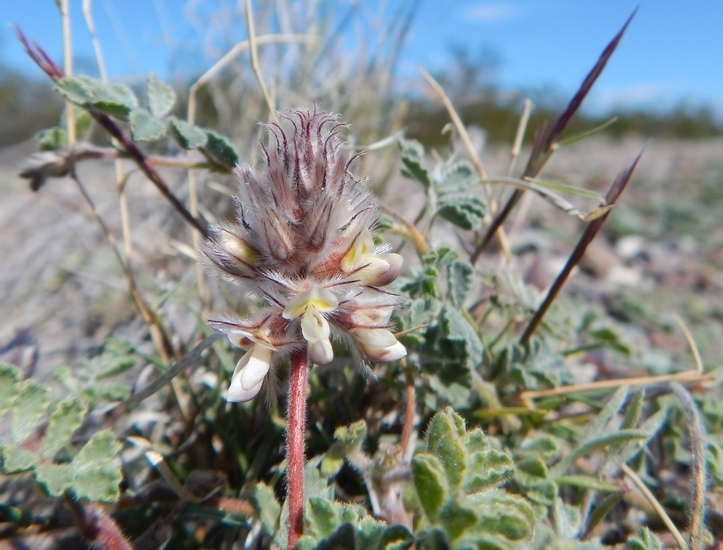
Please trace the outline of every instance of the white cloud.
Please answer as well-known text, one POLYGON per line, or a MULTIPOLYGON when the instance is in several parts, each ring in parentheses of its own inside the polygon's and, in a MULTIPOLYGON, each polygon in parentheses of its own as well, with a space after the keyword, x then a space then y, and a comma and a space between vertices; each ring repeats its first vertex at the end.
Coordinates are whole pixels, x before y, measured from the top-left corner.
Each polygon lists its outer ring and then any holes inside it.
POLYGON ((611 88, 599 90, 596 94, 596 98, 599 103, 608 106, 635 106, 652 103, 659 100, 665 96, 668 88, 661 83, 648 82, 620 88, 611 88))
POLYGON ((487 22, 498 21, 513 18, 520 15, 521 11, 518 5, 508 2, 482 2, 477 4, 469 6, 463 11, 463 16, 467 21, 482 22, 487 22))

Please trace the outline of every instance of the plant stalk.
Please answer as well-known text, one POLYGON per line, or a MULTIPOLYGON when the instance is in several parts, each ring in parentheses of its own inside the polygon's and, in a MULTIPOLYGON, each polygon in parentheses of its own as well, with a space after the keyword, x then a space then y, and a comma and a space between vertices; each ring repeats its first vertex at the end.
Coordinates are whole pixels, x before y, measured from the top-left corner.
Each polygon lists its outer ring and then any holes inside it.
POLYGON ((289 520, 288 549, 295 549, 299 537, 303 535, 304 483, 304 469, 306 397, 306 389, 308 373, 307 349, 303 348, 292 353, 290 366, 289 383, 289 393, 287 419, 287 480, 289 520))

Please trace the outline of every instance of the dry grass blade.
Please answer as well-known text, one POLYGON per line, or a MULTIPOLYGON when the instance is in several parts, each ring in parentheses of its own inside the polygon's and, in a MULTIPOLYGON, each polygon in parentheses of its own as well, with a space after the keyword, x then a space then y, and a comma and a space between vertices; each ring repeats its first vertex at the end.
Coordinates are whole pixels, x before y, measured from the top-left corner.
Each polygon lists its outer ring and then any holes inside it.
MULTIPOLYGON (((580 261, 589 245, 593 240, 610 214, 610 210, 606 213, 589 223, 585 229, 562 271, 555 280, 544 301, 538 309, 527 327, 520 340, 521 344, 526 345, 549 308, 566 282, 572 270, 580 261)), ((617 200, 627 185, 642 154, 642 150, 630 167, 619 174, 610 188, 605 198, 606 205, 614 205, 617 200)))
POLYGON ((673 315, 674 319, 680 328, 684 335, 692 353, 696 367, 696 372, 702 375, 704 368, 702 359, 697 345, 690 331, 680 317, 676 314, 673 315))
MULTIPOLYGON (((605 48, 597 61, 566 108, 556 121, 549 132, 545 132, 544 125, 537 134, 528 162, 522 177, 533 177, 537 176, 553 152, 555 142, 579 108, 615 50, 637 10, 637 8, 631 15, 621 29, 605 48)), ((471 261, 474 265, 488 244, 514 208, 524 192, 517 189, 510 197, 501 211, 497 214, 488 228, 481 242, 472 254, 471 261)))
POLYGON ((256 77, 269 110, 269 116, 273 122, 278 122, 276 114, 276 110, 267 89, 260 71, 258 56, 255 39, 255 32, 253 14, 251 0, 245 0, 245 11, 251 57, 251 67, 256 77))
POLYGON ((681 550, 687 550, 687 545, 683 537, 663 507, 639 476, 629 467, 625 464, 621 464, 621 468, 624 472, 633 482, 643 494, 653 507, 670 532, 674 537, 678 545, 681 550))

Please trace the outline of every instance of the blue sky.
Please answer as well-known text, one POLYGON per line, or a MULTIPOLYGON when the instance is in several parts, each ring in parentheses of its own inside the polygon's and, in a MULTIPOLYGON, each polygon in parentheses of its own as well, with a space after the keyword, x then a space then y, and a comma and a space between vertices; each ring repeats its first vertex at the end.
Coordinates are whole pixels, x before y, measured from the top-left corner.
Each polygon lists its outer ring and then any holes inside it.
MULTIPOLYGON (((723 115, 723 2, 715 0, 649 0, 645 2, 622 0, 519 0, 497 1, 467 0, 422 0, 399 66, 400 75, 414 80, 417 64, 434 71, 449 61, 449 47, 451 43, 464 44, 473 52, 486 45, 498 52, 501 62, 495 78, 503 88, 550 87, 566 95, 573 92, 603 48, 638 4, 639 11, 588 102, 588 108, 598 111, 619 107, 642 106, 667 109, 681 100, 709 103, 723 115)), ((223 5, 227 10, 222 16, 234 21, 224 39, 229 45, 245 38, 245 26, 234 10, 235 0, 93 0, 93 11, 112 78, 126 78, 153 70, 163 76, 181 70, 205 70, 223 53, 223 43, 203 42, 208 19, 223 5)), ((17 23, 28 36, 39 41, 55 59, 61 60, 60 19, 53 0, 0 0, 0 22, 17 23)), ((81 67, 92 67, 94 56, 81 11, 82 0, 71 0, 75 51, 81 67)), ((0 62, 31 74, 37 74, 6 26, 0 32, 0 62)), ((381 0, 361 0, 368 17, 374 16, 381 0)), ((399 0, 388 0, 386 13, 392 13, 399 0)), ((349 2, 340 0, 330 5, 349 6, 349 2)))

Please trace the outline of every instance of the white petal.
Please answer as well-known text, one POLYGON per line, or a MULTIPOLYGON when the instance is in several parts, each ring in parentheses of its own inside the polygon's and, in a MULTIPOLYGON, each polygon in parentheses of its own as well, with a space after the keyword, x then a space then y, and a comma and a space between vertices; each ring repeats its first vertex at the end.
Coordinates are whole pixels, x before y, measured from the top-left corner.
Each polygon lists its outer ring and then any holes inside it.
POLYGON ((309 305, 306 310, 306 311, 301 317, 302 336, 309 342, 313 342, 328 339, 330 334, 330 328, 328 323, 322 314, 318 312, 313 305, 309 305))
POLYGON ((262 385, 264 379, 269 370, 272 354, 272 350, 260 345, 255 345, 246 352, 238 362, 233 374, 226 398, 228 401, 237 402, 244 402, 249 400, 257 395, 262 385))
POLYGON ((247 349, 253 342, 250 338, 248 333, 238 331, 226 332, 228 339, 232 345, 243 349, 247 349))
POLYGON ((317 285, 313 285, 312 287, 299 293, 288 302, 282 314, 285 319, 293 319, 302 315, 308 306, 312 305, 319 311, 324 312, 334 310, 338 305, 338 300, 335 294, 329 290, 317 285))
POLYGON ((369 230, 365 228, 357 237, 348 252, 341 260, 341 267, 345 272, 349 272, 353 271, 366 263, 366 256, 374 251, 374 247, 373 238, 369 230))
POLYGON ((308 346, 309 357, 316 365, 324 365, 330 362, 333 358, 333 350, 329 339, 325 339, 314 342, 310 342, 308 346))
POLYGON ((368 327, 372 327, 376 325, 384 325, 388 323, 393 312, 393 306, 380 306, 376 307, 369 307, 357 309, 351 313, 351 318, 352 322, 358 325, 368 327))
POLYGON ((407 351, 403 344, 397 341, 395 344, 390 347, 386 348, 386 352, 378 361, 385 362, 392 362, 398 360, 407 355, 407 351))

